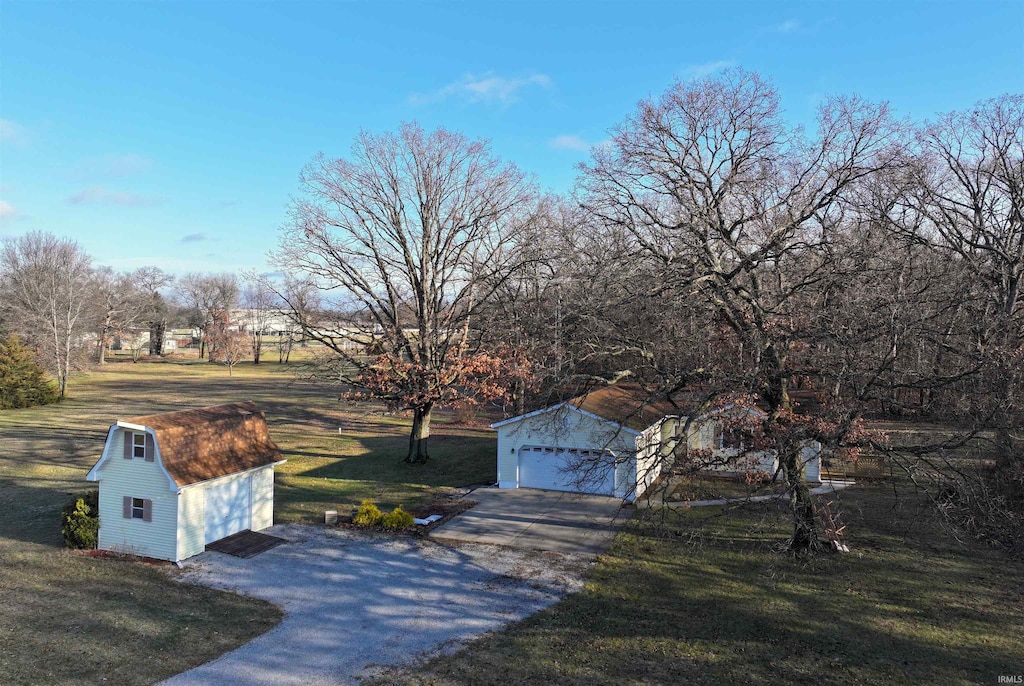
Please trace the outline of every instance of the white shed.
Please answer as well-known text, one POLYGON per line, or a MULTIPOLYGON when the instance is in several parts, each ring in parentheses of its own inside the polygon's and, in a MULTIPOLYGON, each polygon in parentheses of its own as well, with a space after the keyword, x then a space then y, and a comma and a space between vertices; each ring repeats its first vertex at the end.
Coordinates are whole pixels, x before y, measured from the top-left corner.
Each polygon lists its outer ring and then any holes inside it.
POLYGON ((270 438, 263 413, 251 401, 140 417, 118 421, 110 427, 101 457, 87 475, 87 480, 99 482, 99 548, 177 562, 202 552, 206 544, 245 530, 260 530, 273 525, 274 467, 284 462, 278 448, 270 438))
MULTIPOLYGON (((498 432, 497 451, 498 487, 503 488, 535 488, 615 496, 631 502, 641 497, 666 467, 672 465, 680 454, 690 454, 696 469, 729 473, 753 469, 773 473, 777 466, 775 455, 769 452, 749 452, 731 444, 729 430, 723 430, 722 416, 731 413, 729 409, 715 416, 701 416, 690 424, 685 440, 682 435, 686 424, 687 409, 674 399, 654 397, 638 384, 619 383, 536 411, 492 424, 498 432)), ((808 481, 819 481, 820 459, 817 445, 803 449, 808 481)))

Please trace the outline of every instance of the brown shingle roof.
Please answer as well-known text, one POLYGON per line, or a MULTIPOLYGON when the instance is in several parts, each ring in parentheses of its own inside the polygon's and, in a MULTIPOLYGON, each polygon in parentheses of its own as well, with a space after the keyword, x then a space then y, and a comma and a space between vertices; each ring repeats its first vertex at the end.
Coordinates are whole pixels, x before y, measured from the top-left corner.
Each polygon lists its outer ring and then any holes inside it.
POLYGON ((190 410, 143 416, 124 420, 129 423, 145 426, 154 430, 162 463, 179 487, 275 463, 283 459, 278 448, 270 437, 264 415, 253 402, 241 402, 190 410))
POLYGON ((638 383, 619 383, 607 386, 567 401, 570 405, 640 432, 666 416, 685 414, 685 410, 664 395, 654 395, 638 383))

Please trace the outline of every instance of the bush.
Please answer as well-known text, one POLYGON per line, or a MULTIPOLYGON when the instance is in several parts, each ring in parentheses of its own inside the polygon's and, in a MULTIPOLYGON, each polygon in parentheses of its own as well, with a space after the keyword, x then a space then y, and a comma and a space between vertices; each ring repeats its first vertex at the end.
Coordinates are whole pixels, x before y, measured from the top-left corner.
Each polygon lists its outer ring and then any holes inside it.
POLYGON ((382 525, 384 529, 393 530, 399 530, 408 528, 414 526, 414 517, 399 506, 390 513, 383 517, 382 525))
POLYGON ((62 534, 67 547, 77 549, 96 549, 99 523, 98 510, 98 491, 92 491, 67 503, 62 510, 62 534))
POLYGON ((45 372, 35 360, 32 352, 21 344, 17 337, 12 335, 5 340, 0 340, 0 410, 22 408, 52 403, 58 401, 58 393, 53 384, 45 379, 45 372))
POLYGON ((362 526, 377 526, 386 518, 380 510, 371 500, 367 499, 362 501, 361 505, 353 518, 353 523, 362 526))

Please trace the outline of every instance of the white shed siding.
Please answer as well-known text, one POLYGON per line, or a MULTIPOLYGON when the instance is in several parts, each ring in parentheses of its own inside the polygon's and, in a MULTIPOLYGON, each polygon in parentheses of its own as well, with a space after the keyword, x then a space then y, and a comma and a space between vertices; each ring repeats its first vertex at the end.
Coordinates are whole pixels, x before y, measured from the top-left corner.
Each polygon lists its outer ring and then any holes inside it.
POLYGON ((179 497, 178 506, 179 510, 178 529, 178 554, 176 559, 184 559, 203 552, 205 548, 204 537, 205 513, 205 490, 200 486, 182 490, 179 497))
POLYGON ((251 530, 258 531, 273 526, 274 475, 274 466, 269 466, 252 473, 252 513, 251 530))
POLYGON ((251 492, 251 472, 242 472, 203 482, 201 487, 205 493, 205 509, 204 539, 207 544, 243 530, 251 528, 252 503, 251 492))
POLYGON ((125 430, 117 429, 107 447, 109 457, 101 467, 99 497, 99 510, 100 524, 98 548, 168 560, 177 560, 177 494, 171 490, 166 474, 160 469, 158 461, 148 462, 142 459, 127 460, 123 458, 125 430), (128 519, 123 517, 123 500, 125 496, 152 500, 152 515, 150 523, 139 519, 128 519))

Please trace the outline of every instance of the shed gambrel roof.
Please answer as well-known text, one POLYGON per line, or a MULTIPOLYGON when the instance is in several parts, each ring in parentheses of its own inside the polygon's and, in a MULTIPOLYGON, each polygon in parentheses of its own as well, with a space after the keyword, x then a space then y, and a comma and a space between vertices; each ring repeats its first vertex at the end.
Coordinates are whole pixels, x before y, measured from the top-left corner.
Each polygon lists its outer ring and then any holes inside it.
POLYGON ((179 487, 282 462, 283 458, 278 447, 270 437, 264 414, 250 401, 131 418, 118 423, 142 426, 153 430, 162 465, 179 487))

